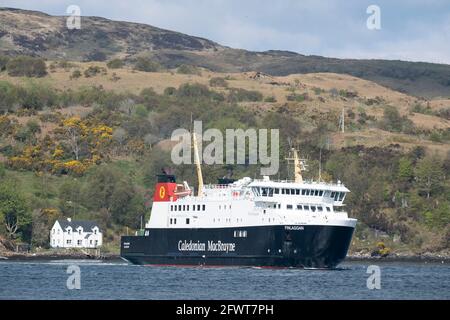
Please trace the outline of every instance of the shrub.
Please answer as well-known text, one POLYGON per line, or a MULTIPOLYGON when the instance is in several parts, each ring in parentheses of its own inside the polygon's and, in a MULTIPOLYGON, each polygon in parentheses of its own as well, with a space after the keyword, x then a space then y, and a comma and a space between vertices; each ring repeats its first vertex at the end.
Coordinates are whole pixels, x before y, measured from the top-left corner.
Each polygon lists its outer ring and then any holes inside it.
POLYGON ((201 75, 201 73, 199 69, 197 67, 190 65, 183 64, 177 68, 177 73, 180 74, 186 74, 197 75, 201 75))
POLYGON ((114 60, 110 60, 107 64, 107 67, 111 69, 123 68, 124 64, 123 60, 119 59, 112 59, 114 60))
POLYGON ((165 87, 164 94, 164 95, 169 96, 171 96, 175 94, 176 92, 176 88, 172 87, 167 87, 166 89, 165 87))
POLYGON ((1 55, 0 56, 0 72, 6 70, 6 66, 9 60, 9 57, 1 55))
POLYGON ((265 98, 264 101, 269 103, 273 103, 277 102, 276 98, 273 96, 269 96, 265 98))
POLYGON ((299 94, 294 93, 287 96, 286 97, 287 100, 290 101, 302 102, 306 100, 307 100, 308 96, 307 93, 299 94))
POLYGON ((99 74, 104 75, 108 74, 107 73, 106 69, 104 67, 96 66, 90 66, 89 68, 84 71, 84 75, 86 78, 91 77, 93 77, 99 74))
POLYGON ((247 90, 239 88, 240 89, 234 88, 232 88, 228 96, 228 101, 231 102, 238 102, 247 101, 254 102, 261 101, 263 100, 263 96, 261 92, 252 90, 247 90))
POLYGON ((38 77, 42 77, 47 74, 46 65, 43 59, 39 58, 34 58, 26 56, 19 56, 9 60, 6 65, 6 68, 10 76, 17 76, 38 77))
POLYGON ((76 69, 78 70, 74 70, 71 75, 70 78, 71 79, 78 79, 82 75, 80 70, 76 69))
POLYGON ((214 77, 210 79, 209 83, 211 87, 228 87, 228 83, 224 78, 220 77, 214 77))
POLYGON ((147 72, 157 72, 160 68, 159 64, 153 61, 148 58, 144 57, 140 57, 138 58, 137 59, 134 68, 136 70, 147 72))
POLYGON ((414 125, 410 119, 405 116, 401 116, 396 108, 391 106, 386 106, 384 109, 383 118, 380 127, 384 130, 395 132, 399 132, 412 133, 415 129, 414 125))

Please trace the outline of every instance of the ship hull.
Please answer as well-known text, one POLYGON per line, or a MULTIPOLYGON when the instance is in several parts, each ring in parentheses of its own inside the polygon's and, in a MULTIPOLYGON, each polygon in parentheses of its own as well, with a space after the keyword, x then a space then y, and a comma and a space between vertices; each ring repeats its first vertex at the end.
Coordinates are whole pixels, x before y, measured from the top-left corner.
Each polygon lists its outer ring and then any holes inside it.
POLYGON ((262 226, 238 228, 194 228, 146 229, 144 236, 123 236, 121 240, 121 257, 133 264, 146 265, 180 265, 203 266, 245 266, 315 268, 326 269, 334 268, 345 259, 355 227, 348 226, 310 225, 280 225, 276 226, 262 226))

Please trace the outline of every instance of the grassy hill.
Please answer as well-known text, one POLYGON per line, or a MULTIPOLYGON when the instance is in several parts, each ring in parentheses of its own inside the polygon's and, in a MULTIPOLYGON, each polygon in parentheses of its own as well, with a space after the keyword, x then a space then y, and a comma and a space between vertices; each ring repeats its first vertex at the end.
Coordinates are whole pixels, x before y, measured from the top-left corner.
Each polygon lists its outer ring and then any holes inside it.
MULTIPOLYGON (((0 112, 0 175, 27 206, 28 222, 15 237, 42 246, 46 245, 46 237, 37 237, 32 228, 46 228, 57 216, 99 220, 107 231, 106 237, 109 250, 117 250, 117 235, 125 233, 124 228, 138 228, 141 216, 149 217, 147 197, 151 196, 154 177, 161 167, 170 165, 170 133, 178 127, 190 128, 190 118, 202 120, 205 127, 226 128, 279 128, 281 135, 281 160, 288 149, 288 141, 300 147, 302 154, 310 160, 310 169, 305 176, 317 179, 319 153, 322 152, 322 177, 327 180, 341 179, 352 191, 348 198, 348 212, 360 221, 351 251, 370 252, 381 240, 396 252, 416 253, 439 252, 448 249, 450 180, 450 100, 417 98, 353 76, 333 73, 292 74, 287 76, 274 76, 257 72, 219 73, 200 68, 161 69, 156 72, 142 72, 127 64, 117 68, 108 68, 107 62, 46 61, 47 76, 36 78, 10 76, 7 69, 0 73, 0 112), (345 115, 345 133, 340 132, 338 124, 343 108, 345 115), (77 154, 73 147, 73 132, 79 132, 77 154)), ((204 167, 206 183, 213 183, 231 168, 219 165, 204 167)), ((195 185, 195 170, 190 166, 176 166, 175 170, 178 177, 195 185)), ((258 166, 233 166, 235 176, 255 176, 258 166)), ((281 162, 280 177, 288 177, 286 164, 281 162)), ((0 226, 0 235, 8 233, 0 226)))
POLYGON ((82 28, 78 30, 70 30, 65 27, 65 17, 48 15, 40 12, 6 8, 0 8, 0 53, 12 55, 23 54, 43 57, 49 59, 63 59, 75 61, 104 61, 117 58, 133 61, 140 56, 148 56, 154 61, 167 68, 174 68, 184 64, 198 66, 217 72, 240 72, 259 71, 275 76, 285 76, 290 74, 325 73, 347 74, 372 81, 395 90, 416 96, 450 98, 450 65, 414 62, 379 60, 361 60, 328 58, 317 56, 307 56, 291 52, 273 50, 264 52, 254 52, 226 47, 208 40, 143 24, 109 20, 97 17, 82 17, 82 28))

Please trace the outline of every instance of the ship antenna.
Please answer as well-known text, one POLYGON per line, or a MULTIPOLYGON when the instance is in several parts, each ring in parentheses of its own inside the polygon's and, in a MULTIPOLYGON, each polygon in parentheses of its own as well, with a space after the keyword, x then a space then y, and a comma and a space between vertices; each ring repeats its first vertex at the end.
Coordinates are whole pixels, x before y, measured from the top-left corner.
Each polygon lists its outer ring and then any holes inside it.
POLYGON ((291 158, 286 158, 286 160, 293 160, 294 162, 294 181, 297 183, 301 183, 303 182, 303 178, 301 173, 302 167, 302 166, 298 153, 297 149, 293 148, 291 148, 291 150, 293 157, 291 158))
POLYGON ((322 164, 321 160, 322 156, 322 149, 320 146, 319 161, 319 182, 321 182, 321 174, 322 164))
POLYGON ((195 132, 192 133, 194 152, 194 156, 196 167, 197 174, 198 180, 198 196, 204 195, 203 194, 203 180, 201 167, 198 149, 197 141, 195 132))

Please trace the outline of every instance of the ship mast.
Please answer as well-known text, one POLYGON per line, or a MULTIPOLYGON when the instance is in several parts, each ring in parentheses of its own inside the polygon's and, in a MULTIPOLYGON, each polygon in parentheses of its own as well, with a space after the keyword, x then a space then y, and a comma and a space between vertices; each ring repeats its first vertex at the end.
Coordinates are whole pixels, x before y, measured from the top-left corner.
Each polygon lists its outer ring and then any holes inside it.
POLYGON ((298 156, 298 151, 294 148, 291 149, 291 150, 293 157, 291 158, 286 158, 286 160, 293 160, 294 162, 294 181, 297 183, 301 183, 303 182, 302 173, 301 175, 302 166, 300 158, 298 156))
POLYGON ((201 167, 197 142, 196 135, 194 132, 192 135, 193 140, 194 154, 194 159, 196 166, 197 175, 198 179, 198 196, 202 195, 203 193, 203 180, 201 167))

